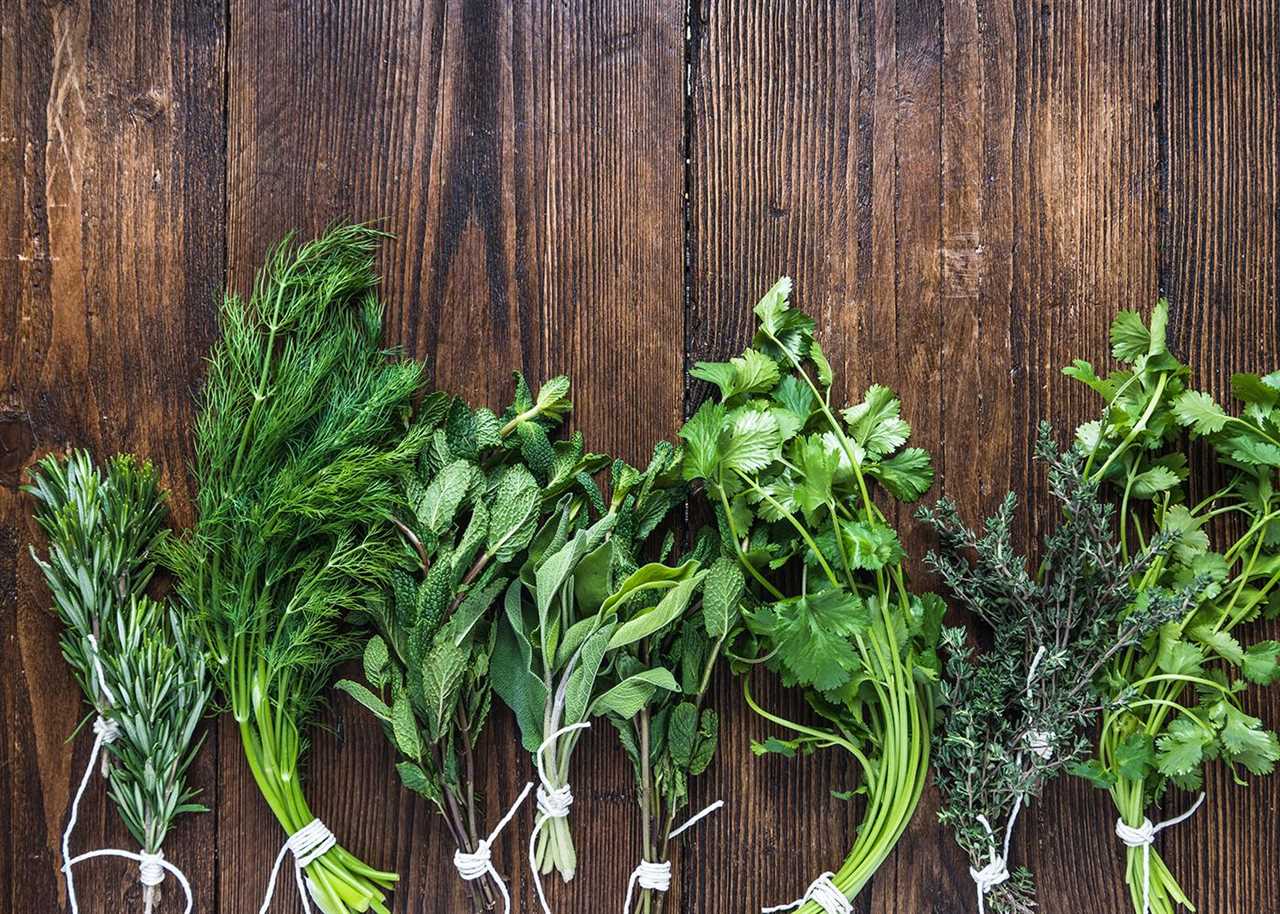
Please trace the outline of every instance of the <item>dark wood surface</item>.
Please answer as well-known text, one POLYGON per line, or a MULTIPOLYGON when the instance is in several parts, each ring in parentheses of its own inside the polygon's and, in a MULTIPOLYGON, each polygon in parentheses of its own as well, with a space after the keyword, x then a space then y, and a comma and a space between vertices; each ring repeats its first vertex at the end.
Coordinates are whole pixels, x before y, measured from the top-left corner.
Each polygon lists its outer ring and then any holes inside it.
MULTIPOLYGON (((1168 296, 1174 345, 1221 395, 1231 372, 1280 364, 1280 15, 1274 2, 1058 2, 666 3, 650 0, 508 4, 439 1, 56 3, 0 2, 0 867, 0 909, 23 914, 64 909, 56 846, 90 740, 66 741, 80 714, 28 545, 36 532, 18 483, 36 455, 71 445, 140 451, 162 464, 181 524, 189 520, 186 430, 221 288, 244 287, 267 246, 287 229, 310 235, 335 218, 380 219, 397 236, 382 253, 389 337, 429 363, 435 384, 497 406, 516 367, 539 379, 567 370, 591 445, 640 460, 706 393, 682 378, 692 360, 735 353, 750 333, 750 305, 779 274, 792 274, 850 397, 874 380, 899 389, 920 442, 935 452, 942 484, 972 519, 1015 486, 1035 505, 1044 492, 1029 452, 1035 423, 1049 418, 1065 435, 1094 405, 1057 370, 1076 355, 1104 362, 1111 315, 1168 296)), ((725 676, 715 694, 729 721, 717 763, 694 787, 696 800, 724 797, 728 806, 677 849, 674 910, 741 913, 793 898, 852 843, 858 808, 830 798, 855 772, 837 753, 794 761, 751 758, 748 743, 766 732, 725 676)), ((317 813, 368 861, 400 870, 397 912, 463 911, 445 829, 396 783, 390 751, 366 717, 339 699, 315 742, 308 789, 317 813)), ((1280 908, 1280 778, 1238 788, 1216 772, 1199 816, 1160 837, 1161 850, 1205 914, 1270 914, 1280 908)), ((185 818, 165 850, 192 878, 200 910, 253 914, 281 836, 252 783, 231 727, 215 727, 195 774, 213 813, 185 818)), ((1129 910, 1109 799, 1089 786, 1061 780, 1022 821, 1014 855, 1037 871, 1045 912, 1121 914, 1129 910)), ((549 891, 557 912, 616 911, 639 845, 628 767, 604 729, 583 742, 574 780, 583 864, 577 881, 549 891)), ((959 914, 975 908, 966 862, 934 819, 930 792, 902 844, 854 908, 860 912, 959 914)), ((85 914, 142 909, 131 865, 97 860, 76 879, 85 914)), ((531 775, 503 713, 485 738, 487 795, 502 801, 531 775)), ((521 850, 533 816, 527 808, 494 850, 521 912, 534 910, 521 850)), ((128 835, 100 792, 90 792, 76 846, 128 845, 128 835)), ((1248 699, 1272 726, 1280 725, 1280 690, 1248 699)), ((274 910, 300 909, 291 881, 283 882, 274 910)), ((796 699, 760 683, 767 702, 795 710, 796 699)), ((916 553, 928 540, 903 516, 916 553)), ((182 910, 172 886, 160 910, 182 910)))

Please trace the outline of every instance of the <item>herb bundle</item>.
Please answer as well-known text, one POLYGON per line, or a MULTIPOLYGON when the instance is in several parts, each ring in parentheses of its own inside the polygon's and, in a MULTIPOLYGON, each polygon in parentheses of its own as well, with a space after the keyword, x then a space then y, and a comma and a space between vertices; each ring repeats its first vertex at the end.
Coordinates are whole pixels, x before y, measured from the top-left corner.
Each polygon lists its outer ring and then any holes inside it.
POLYGON ((1105 669, 1105 691, 1128 700, 1104 714, 1097 757, 1075 767, 1075 772, 1109 791, 1121 817, 1116 830, 1128 846, 1126 876, 1135 910, 1171 914, 1177 905, 1192 906, 1161 857, 1149 847, 1156 830, 1145 812, 1164 798, 1170 786, 1196 791, 1203 783, 1202 767, 1211 760, 1223 761, 1240 784, 1239 767, 1253 774, 1270 774, 1280 754, 1277 737, 1241 708, 1240 697, 1248 683, 1272 684, 1280 672, 1280 644, 1265 640, 1244 647, 1235 631, 1254 618, 1280 616, 1280 489, 1280 375, 1234 374, 1231 389, 1244 408, 1232 415, 1208 394, 1189 388, 1190 370, 1167 350, 1167 304, 1158 303, 1147 326, 1135 311, 1120 312, 1111 328, 1112 353, 1123 367, 1100 379, 1090 364, 1079 359, 1063 371, 1096 391, 1107 404, 1101 417, 1078 428, 1077 443, 1088 455, 1085 473, 1119 493, 1120 552, 1127 557, 1158 537, 1171 538, 1174 546, 1133 579, 1138 596, 1201 581, 1196 600, 1152 638, 1123 652, 1105 669), (1210 492, 1192 497, 1188 484, 1191 452, 1186 437, 1208 443, 1210 492))
POLYGON ((500 418, 486 408, 471 410, 462 400, 435 393, 420 407, 416 425, 430 435, 414 470, 405 474, 402 511, 398 522, 409 546, 406 556, 410 570, 393 571, 391 596, 373 607, 374 633, 362 652, 366 685, 345 679, 337 685, 373 713, 403 758, 396 767, 405 786, 432 802, 445 818, 457 847, 454 863, 467 881, 481 880, 472 895, 474 908, 492 907, 494 884, 510 908, 508 889, 491 865, 477 799, 475 743, 488 716, 492 693, 489 669, 498 628, 492 609, 525 563, 527 548, 561 493, 601 466, 605 458, 585 452, 581 436, 552 444, 547 436, 570 410, 567 378, 549 380, 535 396, 517 372, 515 401, 500 418))
POLYGON ((909 822, 924 787, 933 719, 938 660, 934 651, 945 606, 939 597, 909 593, 900 539, 871 494, 877 484, 898 501, 915 501, 933 481, 930 456, 920 448, 904 447, 911 432, 890 389, 870 386, 861 402, 837 413, 832 405, 832 370, 814 336, 814 321, 789 305, 791 283, 784 277, 754 307, 759 324, 751 348, 726 363, 699 363, 691 374, 719 387, 719 400, 705 402, 679 433, 685 444, 684 476, 700 482, 717 515, 724 551, 736 557, 748 577, 747 646, 789 686, 799 686, 823 724, 811 726, 784 720, 757 705, 744 678, 747 701, 760 715, 797 735, 758 744, 754 751, 791 754, 841 746, 859 762, 867 805, 855 843, 837 872, 819 877, 806 894, 801 914, 820 910, 814 896, 854 898, 889 854, 909 822))
POLYGON ((309 894, 326 914, 373 909, 386 912, 382 894, 398 877, 369 867, 343 848, 312 812, 302 790, 299 768, 306 746, 305 731, 336 664, 354 654, 359 643, 338 624, 348 611, 374 611, 402 551, 391 520, 400 502, 398 482, 422 449, 426 432, 404 428, 412 397, 422 384, 422 368, 414 362, 389 360, 379 344, 381 332, 373 257, 380 234, 364 226, 341 226, 300 247, 287 239, 271 252, 247 301, 228 293, 219 312, 222 336, 213 349, 194 430, 197 521, 186 536, 167 545, 164 558, 178 577, 178 590, 212 652, 211 667, 240 730, 246 761, 264 798, 290 837, 275 865, 291 850, 304 906, 309 894))
POLYGON ((174 872, 186 892, 188 912, 192 903, 190 888, 181 872, 164 860, 162 847, 175 818, 185 812, 202 811, 185 777, 202 740, 195 736, 210 690, 202 647, 176 613, 144 595, 154 570, 154 551, 165 536, 166 507, 153 467, 124 454, 109 461, 104 475, 83 450, 61 459, 48 455, 31 472, 32 483, 23 488, 36 498, 36 519, 49 539, 49 558, 43 562, 31 551, 45 576, 63 629, 59 645, 96 716, 93 727, 96 737, 92 756, 74 800, 63 842, 63 865, 72 911, 78 908, 71 867, 80 860, 103 855, 122 856, 139 862, 145 909, 151 911, 166 870, 174 872), (104 746, 103 773, 109 780, 108 793, 142 853, 105 849, 70 857, 70 839, 95 760, 104 746))
POLYGON ((1046 539, 1036 575, 1013 547, 1016 498, 1010 494, 979 536, 962 525, 954 505, 944 500, 919 515, 938 531, 938 549, 926 558, 959 603, 991 629, 991 647, 976 654, 966 644, 964 628, 947 628, 942 637, 947 656, 941 692, 942 722, 935 736, 934 768, 943 803, 938 816, 969 856, 981 911, 989 908, 995 914, 1027 914, 1035 907, 1033 878, 1025 868, 1008 872, 1009 845, 1019 811, 1039 794, 1045 783, 1088 752, 1091 742, 1087 732, 1103 708, 1131 698, 1125 694, 1110 699, 1097 689, 1098 676, 1117 655, 1138 644, 1196 600, 1195 583, 1178 592, 1151 588, 1139 594, 1131 584, 1173 548, 1173 537, 1157 536, 1133 557, 1123 556, 1114 534, 1114 508, 1100 500, 1096 485, 1083 477, 1083 456, 1072 449, 1058 454, 1047 425, 1041 428, 1036 456, 1048 464, 1049 491, 1060 506, 1060 521, 1046 539))
POLYGON ((579 734, 594 714, 627 719, 637 714, 656 690, 677 690, 679 686, 668 668, 636 662, 625 648, 669 626, 682 615, 705 573, 691 560, 677 567, 661 564, 675 543, 671 532, 664 538, 656 561, 640 566, 638 555, 664 517, 686 497, 680 475, 680 451, 661 442, 644 472, 616 459, 611 467, 609 503, 589 475, 578 473, 531 544, 526 562, 508 588, 492 664, 493 688, 515 714, 525 747, 532 752, 539 775, 538 814, 530 844, 530 860, 541 905, 547 907, 538 873, 557 871, 566 882, 574 877, 578 861, 567 818, 571 803, 570 762, 579 734))
MULTIPOLYGON (((710 565, 685 612, 651 634, 628 645, 616 663, 613 678, 620 683, 633 673, 656 665, 678 675, 678 689, 655 689, 637 713, 629 706, 607 714, 634 769, 641 817, 642 862, 632 874, 624 908, 628 912, 635 885, 641 887, 638 908, 643 914, 662 910, 670 876, 669 841, 724 803, 718 800, 676 828, 675 818, 689 804, 688 780, 706 770, 716 750, 720 719, 714 710, 703 706, 714 668, 737 629, 745 584, 742 571, 734 560, 721 558, 710 565)), ((719 548, 710 535, 699 538, 689 559, 703 565, 719 548)))

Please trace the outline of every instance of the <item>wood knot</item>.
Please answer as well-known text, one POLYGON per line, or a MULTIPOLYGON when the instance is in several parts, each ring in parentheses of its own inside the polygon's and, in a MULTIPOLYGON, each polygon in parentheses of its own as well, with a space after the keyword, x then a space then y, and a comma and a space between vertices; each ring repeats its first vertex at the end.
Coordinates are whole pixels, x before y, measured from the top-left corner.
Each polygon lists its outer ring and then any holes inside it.
POLYGON ((153 87, 147 91, 137 94, 129 101, 129 113, 131 117, 144 122, 152 122, 169 110, 170 102, 168 95, 157 88, 153 87))

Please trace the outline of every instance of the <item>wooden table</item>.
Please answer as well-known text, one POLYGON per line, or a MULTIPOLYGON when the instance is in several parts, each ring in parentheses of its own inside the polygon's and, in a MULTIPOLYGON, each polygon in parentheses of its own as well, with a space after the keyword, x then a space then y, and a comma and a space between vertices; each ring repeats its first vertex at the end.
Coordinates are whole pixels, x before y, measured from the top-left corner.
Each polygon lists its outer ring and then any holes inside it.
MULTIPOLYGON (((1275 368, 1280 358, 1279 32, 1275 2, 956 2, 766 3, 560 2, 517 5, 470 2, 46 2, 7 0, 0 10, 0 445, 0 910, 43 913, 65 905, 55 848, 90 739, 65 742, 83 711, 57 649, 46 591, 26 548, 36 532, 17 484, 35 455, 70 445, 137 450, 162 464, 182 524, 190 520, 187 428, 221 289, 245 286, 266 247, 290 228, 311 234, 338 217, 377 218, 398 237, 382 253, 389 339, 428 361, 434 384, 498 406, 517 367, 537 379, 568 371, 576 381, 577 420, 595 447, 640 460, 705 394, 683 378, 693 360, 734 354, 750 334, 750 306, 779 274, 790 273, 850 396, 876 379, 899 389, 920 441, 934 451, 943 484, 973 520, 1011 487, 1046 505, 1043 479, 1029 457, 1036 422, 1049 418, 1064 436, 1095 404, 1058 369, 1075 356, 1106 362, 1108 321, 1118 309, 1170 298, 1175 347, 1221 395, 1233 370, 1275 368)), ((695 801, 724 796, 728 807, 681 848, 672 895, 678 911, 735 914, 792 898, 850 845, 858 806, 830 798, 855 772, 838 753, 797 761, 751 758, 748 742, 767 733, 726 675, 715 696, 730 721, 717 763, 695 786, 695 801)), ((352 703, 337 699, 315 739, 309 791, 316 809, 363 858, 403 873, 396 911, 463 910, 442 823, 398 786, 387 744, 352 703)), ((1205 809, 1159 843, 1206 914, 1262 914, 1280 909, 1280 777, 1239 789, 1214 770, 1205 809)), ((186 819, 165 849, 192 876, 202 911, 255 913, 281 835, 252 782, 226 718, 213 731, 195 773, 213 813, 186 819)), ((1111 804, 1099 790, 1064 779, 1026 817, 1014 855, 1038 873, 1045 912, 1128 912, 1111 804)), ((638 851, 629 768, 606 730, 585 741, 575 782, 584 867, 574 884, 551 890, 557 912, 615 911, 638 851)), ((967 864, 936 820, 930 793, 900 847, 854 909, 902 914, 975 910, 967 864)), ((132 866, 97 861, 79 877, 85 914, 142 910, 132 866)), ((485 740, 487 793, 502 801, 531 775, 502 713, 485 740)), ((533 814, 526 808, 494 853, 524 912, 534 910, 521 848, 533 814)), ((78 847, 128 843, 100 791, 87 802, 78 847)), ((1280 689, 1247 704, 1280 725, 1280 689)), ((769 703, 795 710, 796 700, 761 686, 769 703)), ((298 907, 290 881, 274 910, 298 907)), ((928 539, 904 517, 917 555, 928 539)), ((174 889, 161 910, 182 910, 174 889)))

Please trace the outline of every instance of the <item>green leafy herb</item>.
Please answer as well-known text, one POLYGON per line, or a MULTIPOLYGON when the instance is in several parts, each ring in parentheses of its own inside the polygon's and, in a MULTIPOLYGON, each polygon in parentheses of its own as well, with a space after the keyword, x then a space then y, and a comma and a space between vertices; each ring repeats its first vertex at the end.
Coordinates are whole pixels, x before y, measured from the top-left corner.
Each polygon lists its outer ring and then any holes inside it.
MULTIPOLYGON (((215 676, 239 727, 249 767, 267 803, 290 836, 315 820, 301 789, 299 763, 306 746, 304 732, 337 664, 355 653, 359 643, 339 625, 349 611, 374 612, 402 552, 391 519, 401 502, 398 482, 425 445, 426 429, 404 427, 411 399, 422 383, 422 367, 412 361, 390 361, 382 349, 373 257, 380 233, 363 226, 342 226, 301 247, 287 239, 270 254, 247 301, 229 293, 220 312, 222 335, 212 353, 194 431, 197 520, 192 531, 165 550, 165 560, 178 577, 178 591, 212 650, 215 676)), ((387 909, 382 896, 397 876, 370 868, 337 844, 306 866, 310 894, 327 914, 387 909)))
MULTIPOLYGON (((405 476, 399 522, 408 545, 404 570, 395 570, 386 598, 372 608, 376 632, 366 642, 363 653, 364 683, 343 679, 337 686, 370 711, 379 721, 401 757, 397 769, 405 786, 431 801, 443 815, 459 851, 472 855, 487 833, 477 802, 475 745, 490 710, 492 692, 489 671, 498 626, 494 609, 526 560, 526 549, 556 503, 556 493, 602 467, 607 459, 584 451, 581 435, 543 447, 546 438, 569 408, 565 378, 552 379, 533 398, 523 377, 516 375, 516 402, 499 418, 486 408, 471 410, 463 401, 435 393, 420 407, 417 426, 430 434, 415 470, 405 476)), ((494 906, 493 884, 485 878, 472 898, 477 910, 494 906)))
MULTIPOLYGON (((943 802, 939 814, 979 874, 990 866, 991 884, 978 881, 986 909, 996 914, 1028 914, 1035 908, 1033 879, 1025 868, 1017 868, 1005 882, 994 881, 1007 870, 1004 858, 1017 815, 1061 770, 1074 768, 1089 751, 1091 728, 1102 706, 1124 702, 1130 695, 1108 698, 1096 688, 1101 672, 1126 649, 1139 644, 1196 600, 1198 581, 1179 591, 1149 589, 1140 598, 1131 583, 1172 550, 1174 538, 1160 535, 1132 559, 1122 555, 1114 534, 1114 510, 1099 499, 1097 485, 1082 477, 1083 456, 1073 450, 1058 454, 1047 425, 1042 426, 1036 455, 1048 464, 1049 485, 1062 515, 1055 530, 1047 536, 1034 577, 1013 547, 1016 498, 1011 493, 980 536, 963 527, 954 505, 945 500, 919 514, 938 531, 939 547, 927 560, 962 606, 991 628, 991 647, 977 654, 967 646, 964 628, 947 628, 942 638, 947 655, 942 687, 942 722, 935 736, 934 771, 943 802)), ((1150 745, 1127 746, 1126 765, 1142 766, 1150 745)), ((1107 776, 1090 767, 1089 775, 1107 776)))
MULTIPOLYGON (((662 564, 674 541, 668 534, 655 561, 641 566, 639 554, 665 516, 685 499, 678 449, 662 442, 644 472, 618 460, 612 464, 609 504, 588 474, 576 473, 572 486, 562 494, 549 488, 560 500, 529 546, 527 559, 504 593, 504 620, 499 629, 492 665, 493 688, 516 715, 526 749, 533 752, 544 782, 539 791, 541 809, 548 797, 567 798, 572 753, 583 725, 598 714, 626 720, 638 713, 656 691, 679 689, 673 673, 665 667, 635 663, 627 648, 668 628, 681 617, 705 575, 692 560, 676 567, 662 564)), ((578 863, 567 817, 539 814, 533 866, 540 873, 557 870, 565 881, 572 879, 578 863)))
MULTIPOLYGON (((154 570, 154 551, 165 537, 166 508, 153 466, 123 454, 110 460, 104 475, 83 450, 62 459, 46 456, 31 472, 32 483, 23 488, 37 500, 36 518, 50 541, 47 561, 32 552, 50 587, 54 608, 64 626, 60 639, 62 651, 97 717, 109 793, 128 830, 146 855, 159 855, 173 821, 184 812, 203 811, 186 779, 189 767, 202 741, 195 733, 211 693, 202 646, 176 613, 144 595, 154 570)), ((157 898, 157 885, 144 885, 144 905, 149 912, 157 898)))
MULTIPOLYGON (((1237 782, 1243 783, 1241 772, 1268 774, 1280 757, 1280 742, 1259 720, 1240 710, 1240 697, 1249 682, 1265 684, 1275 681, 1280 657, 1275 641, 1242 644, 1237 631, 1250 620, 1280 615, 1280 491, 1280 375, 1236 374, 1231 389, 1241 405, 1237 415, 1208 394, 1190 388, 1191 370, 1167 351, 1168 306, 1162 301, 1153 309, 1149 328, 1136 312, 1121 312, 1112 327, 1113 352, 1122 367, 1100 380, 1087 363, 1079 361, 1064 371, 1092 388, 1106 401, 1102 416, 1077 430, 1077 439, 1088 454, 1089 478, 1106 482, 1119 494, 1120 546, 1126 557, 1162 535, 1175 545, 1132 582, 1140 601, 1148 592, 1202 582, 1197 601, 1153 638, 1124 652, 1103 673, 1108 694, 1133 698, 1105 713, 1097 757, 1082 774, 1108 789, 1125 824, 1137 827, 1170 786, 1194 790, 1203 786, 1203 765, 1214 759, 1226 764, 1237 782), (1188 480, 1197 440, 1205 443, 1216 464, 1205 479, 1188 480), (1212 491, 1192 494, 1192 482, 1212 491)), ((1155 849, 1130 848, 1126 876, 1135 910, 1142 911, 1146 894, 1152 914, 1169 914, 1189 901, 1155 849)))
MULTIPOLYGON (((935 651, 944 605, 936 596, 909 593, 901 542, 871 494, 877 484, 896 500, 912 501, 933 482, 929 454, 906 444, 911 431, 892 392, 877 384, 867 390, 861 402, 841 410, 832 406, 832 369, 814 336, 814 322, 789 304, 791 285, 784 277, 755 306, 758 328, 749 351, 727 363, 699 363, 692 374, 717 383, 721 397, 705 402, 679 433, 685 444, 684 476, 699 483, 716 511, 723 553, 736 559, 746 576, 744 635, 735 646, 779 674, 786 685, 800 687, 822 723, 814 726, 784 720, 756 705, 744 678, 748 701, 764 718, 795 733, 794 739, 769 739, 754 750, 788 755, 839 745, 851 753, 862 769, 867 808, 855 843, 833 881, 851 900, 871 878, 906 828, 925 785, 938 665, 935 651)), ((810 901, 801 914, 820 910, 810 901)))

